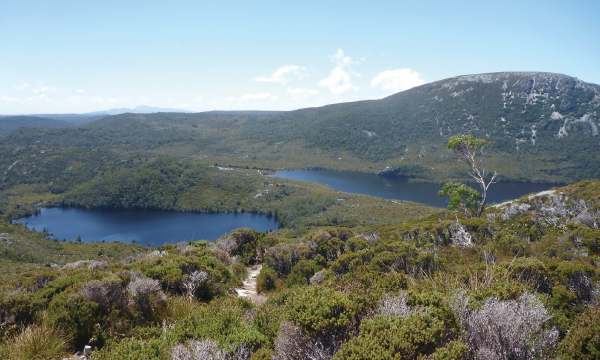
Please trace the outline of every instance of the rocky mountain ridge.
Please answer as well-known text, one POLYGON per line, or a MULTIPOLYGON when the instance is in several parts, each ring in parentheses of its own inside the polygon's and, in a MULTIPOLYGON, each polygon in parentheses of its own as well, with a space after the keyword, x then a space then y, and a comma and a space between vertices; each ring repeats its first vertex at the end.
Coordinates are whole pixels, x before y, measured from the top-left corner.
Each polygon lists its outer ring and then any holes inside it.
MULTIPOLYGON (((70 129, 15 131, 0 141, 8 154, 32 144, 56 147, 75 146, 113 148, 129 151, 162 149, 163 153, 193 156, 200 155, 214 163, 243 167, 257 167, 267 169, 292 169, 318 167, 343 170, 357 170, 375 172, 390 168, 386 173, 429 181, 464 180, 465 171, 450 159, 445 146, 449 137, 459 134, 470 134, 490 141, 488 165, 502 174, 502 180, 569 183, 592 178, 600 178, 600 113, 600 87, 566 75, 537 72, 504 72, 460 76, 423 85, 382 99, 338 104, 279 113, 237 112, 126 114, 105 117, 86 126, 70 129)), ((4 161, 7 167, 18 159, 7 156, 4 161)))

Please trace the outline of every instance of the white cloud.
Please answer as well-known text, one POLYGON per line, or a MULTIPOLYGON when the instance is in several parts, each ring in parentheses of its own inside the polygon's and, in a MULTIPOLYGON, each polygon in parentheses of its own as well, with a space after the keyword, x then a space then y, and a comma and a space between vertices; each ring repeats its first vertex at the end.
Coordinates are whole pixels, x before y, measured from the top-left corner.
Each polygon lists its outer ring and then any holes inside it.
POLYGON ((81 89, 77 89, 76 92, 78 93, 82 93, 85 92, 81 89))
POLYGON ((380 73, 374 77, 371 83, 372 87, 378 86, 385 90, 389 90, 396 92, 407 90, 416 86, 425 84, 424 80, 420 78, 420 74, 410 69, 396 69, 394 70, 387 70, 380 73))
POLYGON ((57 91, 57 88, 53 86, 49 85, 43 85, 39 84, 31 91, 36 94, 40 93, 55 92, 57 91))
POLYGON ((350 69, 353 64, 359 63, 352 60, 349 56, 345 56, 342 49, 338 49, 337 53, 330 57, 337 65, 332 71, 329 77, 321 80, 317 85, 327 87, 334 93, 339 95, 349 90, 359 91, 359 88, 351 83, 351 75, 361 76, 350 69))
POLYGON ((269 93, 248 93, 250 94, 243 95, 242 98, 244 100, 250 100, 254 101, 259 100, 268 100, 272 101, 277 100, 277 96, 272 95, 269 93))
POLYGON ((30 84, 26 82, 20 85, 16 85, 13 87, 17 90, 22 90, 30 86, 30 84))
POLYGON ((296 88, 288 88, 288 92, 296 97, 302 98, 306 98, 314 96, 318 94, 318 90, 314 89, 296 88))
POLYGON ((287 84, 288 80, 285 76, 289 74, 298 76, 302 76, 303 68, 295 65, 285 65, 285 66, 278 68, 271 77, 259 77, 255 78, 255 81, 260 82, 270 82, 282 84, 287 84))
POLYGON ((0 100, 1 102, 12 103, 23 103, 24 101, 18 98, 12 97, 0 96, 0 100))
POLYGON ((346 71, 340 67, 336 67, 331 72, 330 76, 320 81, 317 85, 328 87, 333 93, 337 94, 341 94, 346 91, 351 90, 358 91, 359 87, 352 85, 350 80, 350 76, 347 71, 346 71))
POLYGON ((337 53, 334 55, 330 57, 333 61, 337 63, 339 67, 347 67, 353 64, 357 64, 357 62, 352 60, 350 57, 344 55, 344 54, 342 49, 338 49, 337 53))

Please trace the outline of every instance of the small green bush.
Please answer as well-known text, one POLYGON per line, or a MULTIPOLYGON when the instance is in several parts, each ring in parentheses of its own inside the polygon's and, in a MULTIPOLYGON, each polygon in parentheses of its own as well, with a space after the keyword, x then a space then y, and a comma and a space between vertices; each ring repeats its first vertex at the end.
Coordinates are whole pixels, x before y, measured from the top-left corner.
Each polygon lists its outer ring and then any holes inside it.
POLYGON ((322 269, 314 260, 301 260, 293 267, 291 272, 286 281, 287 285, 290 287, 308 285, 312 276, 318 271, 322 269))
POLYGON ((275 352, 272 350, 268 348, 262 348, 260 349, 251 355, 250 360, 271 360, 275 356, 275 352))
POLYGON ((245 265, 241 263, 234 263, 231 267, 233 273, 236 278, 243 281, 248 275, 248 273, 247 269, 245 265))
POLYGON ((340 351, 334 356, 333 360, 348 360, 369 359, 376 360, 399 359, 414 359, 418 357, 433 354, 442 343, 446 328, 443 320, 438 318, 432 314, 424 314, 414 313, 407 317, 394 317, 379 315, 372 319, 362 322, 360 336, 351 339, 341 347, 340 351))
POLYGON ((263 266, 257 278, 256 288, 259 293, 275 289, 278 276, 276 272, 272 269, 267 266, 263 266))
POLYGON ((351 251, 355 252, 361 250, 369 248, 369 245, 367 240, 361 237, 356 237, 348 239, 345 245, 346 249, 346 251, 351 251))
POLYGON ((170 354, 172 345, 169 341, 160 338, 143 340, 132 338, 126 338, 118 342, 110 342, 100 350, 94 352, 92 356, 92 360, 118 360, 133 359, 156 360, 170 360, 170 354))
POLYGON ((309 335, 319 330, 338 329, 344 328, 349 326, 358 314, 358 306, 352 303, 347 296, 331 289, 326 289, 319 286, 310 286, 303 289, 289 299, 286 305, 286 319, 297 324, 309 335))
POLYGON ((581 315, 576 319, 572 327, 565 338, 558 344, 557 357, 560 359, 570 360, 571 359, 596 359, 600 358, 600 309, 597 307, 590 307, 581 315))

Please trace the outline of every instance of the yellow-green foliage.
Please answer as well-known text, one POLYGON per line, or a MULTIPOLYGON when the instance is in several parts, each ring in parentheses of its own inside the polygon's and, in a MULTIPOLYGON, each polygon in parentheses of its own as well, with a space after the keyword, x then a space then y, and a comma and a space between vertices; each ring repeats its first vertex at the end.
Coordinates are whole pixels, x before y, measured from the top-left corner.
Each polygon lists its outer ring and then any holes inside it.
POLYGON ((352 303, 348 297, 343 294, 330 289, 323 288, 319 286, 309 286, 298 293, 289 299, 286 306, 286 318, 291 321, 297 323, 309 334, 319 331, 326 331, 338 328, 348 327, 358 314, 359 310, 356 305, 352 303))
POLYGON ((46 323, 39 325, 32 325, 25 327, 22 331, 11 338, 7 339, 0 344, 0 357, 4 359, 17 360, 44 359, 50 360, 57 359, 61 359, 67 356, 71 348, 70 344, 71 340, 69 336, 64 334, 60 329, 48 326, 46 323))
POLYGON ((157 360, 171 360, 170 353, 172 346, 169 342, 159 338, 155 339, 149 339, 141 340, 133 338, 125 338, 119 342, 109 343, 105 347, 98 351, 93 353, 92 360, 123 360, 134 359, 157 360))
POLYGON ((558 346, 557 356, 561 359, 596 359, 600 357, 600 310, 596 305, 589 308, 575 320, 571 329, 567 335, 558 346))
POLYGON ((257 283, 256 288, 257 292, 263 292, 275 289, 276 285, 276 282, 278 278, 277 274, 274 270, 267 266, 263 266, 260 273, 257 277, 257 283))
MULTIPOLYGON (((146 258, 142 258, 138 261, 124 266, 125 268, 142 272, 146 276, 160 281, 163 287, 177 294, 182 294, 186 291, 185 284, 192 274, 197 271, 206 272, 208 280, 200 284, 193 295, 199 299, 208 300, 226 293, 227 289, 234 285, 241 284, 240 280, 235 277, 230 269, 217 259, 211 251, 200 248, 189 250, 182 254, 177 254, 167 250, 161 250, 164 248, 157 248, 154 254, 159 254, 163 251, 167 251, 167 254, 163 255, 150 256, 146 258)), ((167 247, 163 249, 172 249, 172 247, 167 247)))
MULTIPOLYGON (((457 334, 460 328, 452 310, 447 306, 439 296, 427 293, 418 293, 410 292, 408 296, 407 305, 413 312, 404 316, 377 315, 373 318, 364 321, 360 327, 360 335, 349 340, 336 355, 333 359, 413 359, 417 357, 431 355, 435 353, 437 349, 442 347, 457 334)), ((447 356, 449 352, 460 354, 466 354, 465 345, 452 344, 436 356, 447 356)))

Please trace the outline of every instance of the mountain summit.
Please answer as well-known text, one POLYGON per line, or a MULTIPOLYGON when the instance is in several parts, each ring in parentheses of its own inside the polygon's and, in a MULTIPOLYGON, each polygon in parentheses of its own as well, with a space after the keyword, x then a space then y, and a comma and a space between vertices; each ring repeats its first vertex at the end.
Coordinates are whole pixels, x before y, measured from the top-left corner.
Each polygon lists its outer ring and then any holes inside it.
POLYGON ((544 174, 562 173, 578 179, 600 176, 598 155, 600 151, 599 123, 600 87, 566 75, 540 72, 502 72, 459 76, 427 84, 377 100, 331 105, 319 108, 304 109, 277 115, 265 122, 256 121, 255 132, 265 139, 282 141, 303 138, 310 146, 326 149, 343 149, 369 161, 382 161, 396 158, 408 160, 428 171, 444 162, 446 140, 452 135, 469 134, 494 142, 493 151, 496 156, 512 163, 523 161, 535 164, 538 173, 534 176, 528 168, 511 173, 510 178, 549 180, 544 174))

